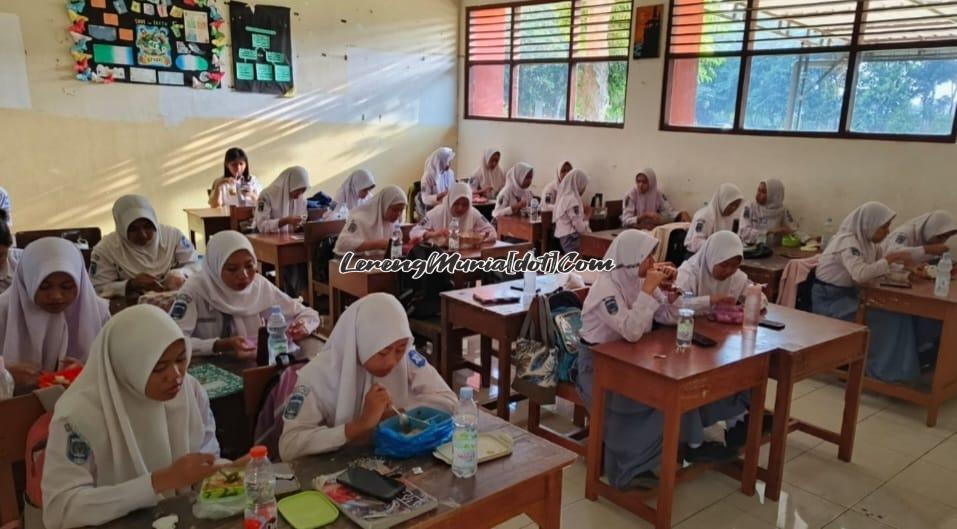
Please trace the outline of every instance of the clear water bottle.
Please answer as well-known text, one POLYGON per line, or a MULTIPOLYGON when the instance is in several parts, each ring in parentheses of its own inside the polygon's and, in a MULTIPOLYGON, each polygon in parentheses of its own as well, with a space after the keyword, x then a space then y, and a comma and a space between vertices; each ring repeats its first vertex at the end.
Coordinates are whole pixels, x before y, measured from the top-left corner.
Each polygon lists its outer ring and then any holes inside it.
POLYGON ((762 289, 761 285, 752 283, 747 286, 745 290, 745 299, 743 319, 743 327, 748 330, 756 330, 761 318, 761 309, 762 289))
POLYGON ((278 305, 271 308, 271 313, 267 321, 268 341, 269 365, 275 365, 277 356, 288 352, 287 324, 279 306, 278 305))
POLYGON ((826 249, 830 241, 834 234, 834 229, 833 222, 832 218, 828 217, 825 222, 822 231, 821 245, 822 249, 826 249))
POLYGON ((458 218, 453 217, 449 224, 449 231, 448 246, 449 250, 456 251, 460 249, 460 224, 458 218))
POLYGON ((6 370, 4 360, 2 356, 0 356, 0 400, 5 400, 13 397, 15 386, 15 382, 10 372, 6 370))
POLYGON ((473 397, 473 389, 469 387, 462 387, 460 393, 458 408, 454 417, 453 450, 453 458, 452 471, 455 476, 461 478, 470 478, 476 474, 478 458, 477 452, 478 442, 478 409, 473 397))
POLYGON ((390 244, 389 257, 393 259, 398 259, 403 256, 402 252, 403 238, 402 232, 400 227, 396 226, 393 231, 391 238, 390 244))
POLYGON ((259 445, 253 447, 249 454, 251 458, 245 469, 244 485, 245 493, 245 506, 244 513, 245 527, 249 529, 276 529, 278 523, 277 514, 277 504, 275 496, 275 490, 276 478, 268 458, 268 449, 264 446, 259 445))
POLYGON ((766 218, 760 218, 757 223, 757 244, 767 246, 768 244, 768 222, 766 218))
POLYGON ((693 294, 689 291, 684 293, 679 301, 676 347, 679 351, 683 351, 687 350, 691 347, 694 333, 694 322, 695 312, 691 305, 692 305, 693 294))
POLYGON ((953 266, 951 254, 949 252, 944 253, 937 266, 937 276, 935 282, 934 294, 938 297, 945 298, 949 296, 951 277, 951 273, 953 266))
POLYGON ((540 209, 541 205, 539 199, 533 197, 530 202, 530 221, 534 223, 541 221, 540 209))

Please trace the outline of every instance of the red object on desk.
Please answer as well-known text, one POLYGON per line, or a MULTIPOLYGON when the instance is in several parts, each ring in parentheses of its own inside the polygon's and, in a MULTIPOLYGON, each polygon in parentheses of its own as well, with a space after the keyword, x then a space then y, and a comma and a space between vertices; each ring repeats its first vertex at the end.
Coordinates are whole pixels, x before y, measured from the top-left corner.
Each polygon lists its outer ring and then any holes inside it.
POLYGON ((39 389, 47 388, 57 385, 61 385, 68 388, 76 379, 82 371, 83 366, 75 366, 57 372, 49 373, 43 373, 39 376, 37 385, 39 389))

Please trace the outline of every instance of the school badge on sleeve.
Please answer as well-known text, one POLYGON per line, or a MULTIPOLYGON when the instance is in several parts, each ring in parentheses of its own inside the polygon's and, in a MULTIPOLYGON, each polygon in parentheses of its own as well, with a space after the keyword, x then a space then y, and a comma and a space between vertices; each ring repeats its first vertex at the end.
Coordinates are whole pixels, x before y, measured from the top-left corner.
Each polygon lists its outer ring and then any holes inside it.
POLYGON ((87 463, 90 457, 91 451, 89 444, 86 441, 79 433, 72 431, 67 425, 68 436, 66 450, 68 460, 77 465, 83 465, 87 463))
POLYGON ((619 307, 616 300, 614 296, 609 296, 603 300, 603 304, 604 304, 607 311, 610 315, 614 315, 618 313, 619 307))
POLYGON ((416 367, 420 368, 424 367, 427 362, 426 358, 420 354, 417 350, 411 349, 408 353, 408 358, 416 367))
POLYGON ((283 415, 284 419, 289 420, 294 420, 300 413, 306 397, 311 390, 306 386, 298 386, 290 397, 285 407, 283 415))

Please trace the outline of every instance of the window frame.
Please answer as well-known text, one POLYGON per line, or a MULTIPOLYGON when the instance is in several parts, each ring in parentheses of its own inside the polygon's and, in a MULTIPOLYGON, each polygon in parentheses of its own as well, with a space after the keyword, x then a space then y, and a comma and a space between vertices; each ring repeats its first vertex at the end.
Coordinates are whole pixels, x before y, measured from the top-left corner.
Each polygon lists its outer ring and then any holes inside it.
POLYGON ((504 61, 481 61, 471 62, 469 58, 471 54, 470 39, 471 33, 470 26, 471 12, 499 8, 513 8, 552 3, 560 0, 525 0, 519 1, 479 5, 466 7, 465 18, 464 93, 463 119, 573 126, 582 126, 624 129, 627 116, 628 86, 634 25, 635 0, 624 0, 630 3, 630 15, 628 31, 628 50, 626 55, 620 58, 610 57, 590 57, 574 58, 574 13, 579 0, 568 0, 571 4, 572 22, 568 54, 566 58, 558 59, 513 59, 515 17, 513 12, 510 16, 511 29, 510 34, 509 59, 504 61), (621 123, 574 120, 574 93, 573 86, 575 69, 578 64, 594 62, 625 62, 625 96, 621 123), (566 102, 565 118, 558 120, 512 117, 514 100, 516 67, 523 64, 562 64, 567 66, 566 102), (508 117, 479 116, 471 114, 469 96, 471 85, 471 66, 484 65, 506 66, 509 77, 508 104, 508 117))
POLYGON ((751 48, 752 15, 756 0, 746 0, 747 10, 745 17, 741 51, 724 51, 701 53, 672 53, 672 23, 676 0, 669 0, 664 59, 662 93, 658 129, 662 131, 730 135, 819 138, 860 139, 883 141, 903 141, 952 144, 957 142, 957 111, 954 116, 950 135, 876 133, 854 132, 849 128, 861 54, 871 51, 930 49, 934 48, 957 47, 957 39, 921 42, 860 44, 861 29, 864 25, 865 3, 869 0, 856 0, 854 23, 852 30, 851 44, 842 46, 756 50, 751 48), (834 132, 745 129, 744 125, 752 59, 757 56, 790 55, 829 53, 848 53, 848 65, 838 130, 834 132), (706 58, 711 57, 736 57, 741 59, 733 124, 731 128, 715 128, 672 125, 667 122, 667 114, 672 65, 673 59, 706 58))

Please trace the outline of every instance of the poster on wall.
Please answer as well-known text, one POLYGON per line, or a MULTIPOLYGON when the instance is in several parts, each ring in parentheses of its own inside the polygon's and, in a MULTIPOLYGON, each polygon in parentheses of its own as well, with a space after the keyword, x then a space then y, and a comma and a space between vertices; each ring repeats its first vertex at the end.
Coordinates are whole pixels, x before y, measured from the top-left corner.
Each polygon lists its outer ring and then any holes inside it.
POLYGON ((294 84, 290 19, 290 9, 285 7, 269 6, 256 4, 254 8, 244 2, 232 1, 229 4, 233 62, 234 87, 236 91, 279 94, 290 97, 294 94, 294 84))
POLYGON ((660 48, 663 4, 648 6, 643 6, 636 8, 634 30, 633 59, 657 58, 660 56, 660 48))
POLYGON ((219 88, 223 77, 222 62, 227 38, 221 28, 225 21, 217 4, 211 0, 66 0, 71 25, 69 30, 73 43, 71 50, 76 78, 81 81, 104 83, 120 82, 213 89, 219 88))

